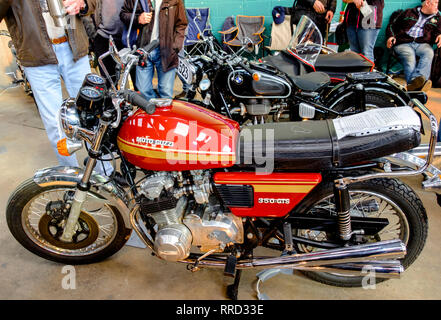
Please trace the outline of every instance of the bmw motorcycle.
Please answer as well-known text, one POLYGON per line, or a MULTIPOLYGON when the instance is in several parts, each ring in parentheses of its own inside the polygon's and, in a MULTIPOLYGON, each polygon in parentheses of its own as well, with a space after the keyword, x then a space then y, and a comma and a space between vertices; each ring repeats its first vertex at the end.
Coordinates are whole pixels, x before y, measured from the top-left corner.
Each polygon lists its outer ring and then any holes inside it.
POLYGON ((201 105, 223 114, 241 123, 250 122, 254 124, 280 120, 287 116, 291 121, 307 119, 323 119, 340 117, 380 107, 391 107, 407 105, 412 98, 418 98, 422 103, 426 103, 428 97, 422 92, 406 92, 404 88, 385 74, 373 71, 373 63, 358 54, 351 52, 323 54, 322 35, 313 21, 304 15, 299 22, 292 39, 287 49, 274 56, 268 56, 259 62, 248 61, 235 53, 226 53, 208 32, 200 32, 201 43, 197 55, 193 54, 181 57, 178 69, 178 73, 183 82, 190 87, 186 96, 187 100, 195 103, 196 94, 200 92, 201 105))
POLYGON ((117 50, 110 39, 110 50, 99 59, 111 55, 122 67, 123 73, 120 86, 107 77, 111 85, 107 89, 105 78, 92 74, 87 75, 77 97, 65 100, 60 111, 60 128, 67 135, 58 145, 60 154, 69 155, 81 149, 83 142, 87 142, 89 156, 85 168, 67 167, 44 168, 17 187, 8 200, 6 212, 8 227, 13 235, 26 249, 43 258, 65 264, 81 264, 98 262, 118 252, 124 245, 134 230, 155 256, 166 261, 182 263, 194 272, 204 267, 222 268, 225 274, 236 278, 228 289, 228 296, 236 300, 241 271, 256 268, 285 268, 301 270, 311 279, 335 286, 362 286, 363 270, 375 271, 377 283, 398 276, 414 262, 423 249, 428 232, 427 215, 421 200, 411 188, 396 178, 421 174, 432 162, 438 128, 436 117, 416 98, 406 107, 377 109, 334 120, 271 123, 242 127, 230 118, 185 101, 162 99, 147 100, 138 93, 125 89, 131 67, 143 62, 157 43, 152 43, 147 48, 117 50), (417 112, 429 118, 431 125, 431 140, 425 164, 416 170, 393 170, 380 160, 384 156, 416 147, 420 142, 421 120, 417 112), (110 157, 120 162, 120 173, 126 181, 101 175, 94 171, 95 164, 110 157), (271 248, 272 256, 260 256, 258 248, 271 248))

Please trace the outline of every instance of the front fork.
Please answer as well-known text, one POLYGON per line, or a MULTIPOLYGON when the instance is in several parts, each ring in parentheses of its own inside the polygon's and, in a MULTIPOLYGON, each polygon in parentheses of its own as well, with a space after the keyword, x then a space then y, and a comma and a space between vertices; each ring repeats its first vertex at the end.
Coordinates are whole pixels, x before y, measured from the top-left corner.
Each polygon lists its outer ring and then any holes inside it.
POLYGON ((88 153, 89 157, 85 167, 85 171, 81 180, 77 185, 68 218, 62 234, 59 240, 66 242, 72 242, 72 238, 75 233, 75 229, 80 215, 82 206, 87 197, 87 194, 90 189, 90 179, 97 162, 97 160, 100 156, 100 150, 102 141, 105 133, 112 119, 112 114, 106 111, 100 119, 98 127, 95 134, 93 142, 88 153))

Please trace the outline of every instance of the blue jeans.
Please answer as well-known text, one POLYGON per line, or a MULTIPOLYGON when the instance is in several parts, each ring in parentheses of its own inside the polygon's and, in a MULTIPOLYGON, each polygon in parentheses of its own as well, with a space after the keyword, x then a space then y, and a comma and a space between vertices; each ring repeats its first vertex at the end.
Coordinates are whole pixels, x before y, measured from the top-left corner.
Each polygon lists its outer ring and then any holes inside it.
POLYGON ((347 26, 347 34, 351 50, 357 53, 363 54, 367 58, 373 62, 375 61, 374 54, 374 49, 375 45, 380 29, 367 29, 357 28, 354 26, 347 26))
POLYGON ((71 50, 69 44, 66 42, 58 45, 52 45, 58 60, 58 65, 53 64, 36 67, 25 67, 25 72, 32 88, 33 92, 39 111, 42 120, 50 142, 54 150, 60 165, 65 166, 73 166, 78 167, 76 156, 65 157, 58 154, 57 149, 57 142, 65 137, 63 132, 60 132, 58 128, 58 111, 63 101, 61 81, 60 77, 63 78, 69 96, 76 97, 86 74, 91 72, 87 55, 76 62, 73 61, 73 55, 71 50))
POLYGON ((158 77, 158 90, 160 98, 173 98, 173 91, 174 83, 176 72, 176 67, 166 72, 164 72, 162 68, 160 52, 160 48, 158 47, 153 51, 149 54, 149 58, 147 62, 146 67, 142 67, 138 66, 136 69, 136 83, 137 87, 142 94, 148 99, 157 98, 156 94, 153 87, 153 82, 154 72, 156 68, 156 70, 158 77))
MULTIPOLYGON (((58 113, 63 101, 61 79, 62 76, 68 93, 70 97, 76 97, 86 75, 91 72, 88 56, 83 57, 76 62, 73 59, 73 55, 68 42, 52 46, 57 57, 58 65, 53 64, 35 67, 25 67, 25 72, 31 86, 38 108, 41 118, 50 142, 58 160, 59 165, 79 167, 77 159, 75 155, 67 157, 60 155, 57 150, 57 142, 65 137, 64 133, 59 128, 58 113)), ((112 173, 113 169, 111 165, 106 163, 106 174, 112 173)), ((102 166, 99 162, 96 170, 103 174, 102 166)))
POLYGON ((413 42, 411 43, 401 44, 394 47, 394 51, 398 56, 403 66, 404 70, 405 76, 407 83, 411 82, 415 78, 419 76, 424 76, 426 80, 430 78, 431 66, 434 55, 434 51, 431 45, 424 43, 419 43, 413 42), (417 64, 416 57, 419 57, 419 60, 417 64))

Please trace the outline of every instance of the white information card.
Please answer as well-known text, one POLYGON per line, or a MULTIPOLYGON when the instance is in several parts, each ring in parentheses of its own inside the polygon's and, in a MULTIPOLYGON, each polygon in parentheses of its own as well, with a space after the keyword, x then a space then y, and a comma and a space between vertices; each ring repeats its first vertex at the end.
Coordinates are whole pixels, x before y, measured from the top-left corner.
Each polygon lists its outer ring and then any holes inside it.
POLYGON ((415 111, 410 107, 379 108, 353 115, 336 119, 333 120, 338 139, 341 139, 346 136, 356 136, 371 135, 391 130, 399 130, 405 128, 412 128, 418 131, 421 129, 421 122, 419 117, 415 111))

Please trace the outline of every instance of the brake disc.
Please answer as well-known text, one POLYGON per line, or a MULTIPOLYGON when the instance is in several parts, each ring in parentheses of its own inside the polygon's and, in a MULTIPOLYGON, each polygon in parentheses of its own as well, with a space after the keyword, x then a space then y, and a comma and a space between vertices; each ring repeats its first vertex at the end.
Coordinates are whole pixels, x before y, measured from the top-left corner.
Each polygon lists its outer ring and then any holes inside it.
POLYGON ((63 227, 62 222, 45 213, 41 218, 38 225, 39 231, 44 240, 45 240, 52 245, 62 249, 74 250, 86 248, 97 240, 99 232, 99 227, 94 218, 85 212, 83 210, 80 214, 76 227, 75 232, 72 238, 72 242, 66 242, 59 240, 63 232, 63 227))

